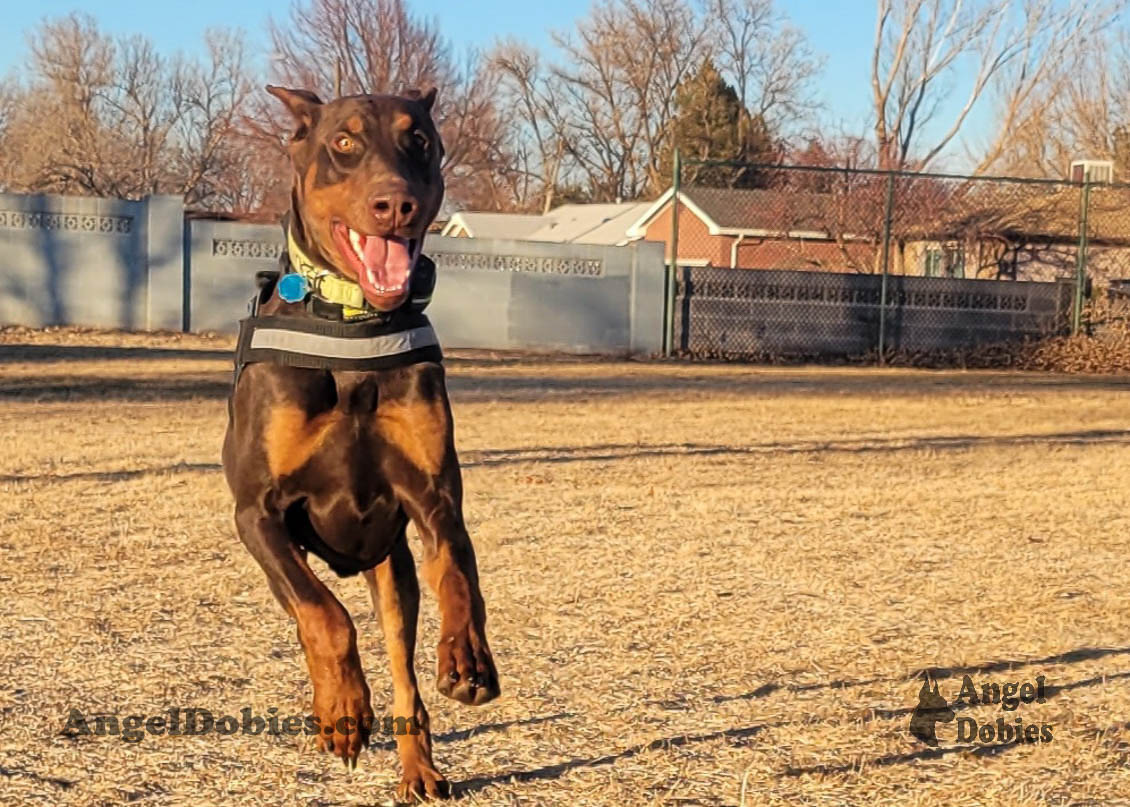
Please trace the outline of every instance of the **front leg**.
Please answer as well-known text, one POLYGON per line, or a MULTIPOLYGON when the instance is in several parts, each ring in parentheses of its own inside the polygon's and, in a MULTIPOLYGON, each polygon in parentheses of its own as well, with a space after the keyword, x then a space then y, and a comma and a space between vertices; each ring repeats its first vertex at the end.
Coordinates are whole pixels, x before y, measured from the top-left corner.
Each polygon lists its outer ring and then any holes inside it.
POLYGON ((486 635, 486 612, 479 585, 475 553, 463 521, 461 477, 454 446, 449 407, 440 382, 430 386, 421 384, 410 398, 379 403, 376 429, 393 450, 384 454, 384 470, 404 508, 416 526, 423 546, 425 575, 438 600, 441 622, 441 637, 438 648, 437 687, 442 694, 464 703, 479 705, 496 698, 500 692, 498 677, 486 635))
POLYGON ((314 689, 314 715, 318 722, 317 744, 320 749, 339 756, 347 767, 354 766, 362 747, 368 744, 373 719, 370 691, 362 673, 356 642, 356 630, 346 610, 309 567, 303 554, 291 540, 280 516, 264 513, 254 506, 237 511, 236 524, 241 539, 266 573, 272 591, 288 613, 295 619, 314 689))
POLYGON ((443 514, 425 506, 412 516, 427 550, 424 566, 425 575, 438 600, 441 619, 441 636, 437 651, 437 688, 441 694, 466 704, 481 705, 500 695, 498 676, 487 640, 485 606, 479 586, 475 554, 460 513, 443 514))

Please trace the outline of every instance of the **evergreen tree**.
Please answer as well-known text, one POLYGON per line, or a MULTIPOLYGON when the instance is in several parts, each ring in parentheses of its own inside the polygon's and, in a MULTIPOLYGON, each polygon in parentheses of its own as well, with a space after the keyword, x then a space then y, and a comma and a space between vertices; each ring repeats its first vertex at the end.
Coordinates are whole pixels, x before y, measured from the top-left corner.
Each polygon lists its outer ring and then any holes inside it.
POLYGON ((683 182, 718 187, 748 188, 761 186, 761 173, 757 169, 758 164, 771 164, 777 161, 780 151, 763 119, 751 115, 741 104, 735 89, 726 82, 710 59, 705 59, 697 72, 680 83, 675 96, 676 112, 672 128, 672 142, 668 142, 664 155, 666 168, 663 175, 664 185, 670 184, 672 148, 678 146, 684 163, 683 182), (747 164, 735 166, 705 166, 692 164, 700 160, 727 161, 747 164))

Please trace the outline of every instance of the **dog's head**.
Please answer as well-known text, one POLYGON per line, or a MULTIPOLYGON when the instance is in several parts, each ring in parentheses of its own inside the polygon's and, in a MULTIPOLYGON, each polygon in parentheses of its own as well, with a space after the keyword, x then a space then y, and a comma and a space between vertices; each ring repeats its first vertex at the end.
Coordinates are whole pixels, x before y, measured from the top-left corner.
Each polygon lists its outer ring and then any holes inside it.
POLYGON ((343 276, 359 283, 366 299, 378 310, 393 310, 408 296, 411 273, 421 252, 426 231, 442 204, 444 189, 440 168, 443 148, 431 115, 436 90, 402 96, 372 95, 351 96, 324 103, 310 91, 268 86, 267 91, 284 102, 298 123, 288 148, 296 172, 292 215, 304 246, 343 276))

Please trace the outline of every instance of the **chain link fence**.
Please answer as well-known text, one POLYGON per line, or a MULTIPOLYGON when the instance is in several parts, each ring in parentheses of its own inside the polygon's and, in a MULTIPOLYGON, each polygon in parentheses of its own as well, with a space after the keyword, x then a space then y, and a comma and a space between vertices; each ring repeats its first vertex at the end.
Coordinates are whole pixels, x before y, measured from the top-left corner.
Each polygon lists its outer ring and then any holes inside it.
POLYGON ((818 358, 878 353, 880 362, 889 351, 933 351, 1040 338, 1098 326, 1086 320, 1084 302, 1095 285, 1124 300, 1130 279, 1130 185, 705 162, 677 164, 670 208, 669 349, 691 355, 818 358))

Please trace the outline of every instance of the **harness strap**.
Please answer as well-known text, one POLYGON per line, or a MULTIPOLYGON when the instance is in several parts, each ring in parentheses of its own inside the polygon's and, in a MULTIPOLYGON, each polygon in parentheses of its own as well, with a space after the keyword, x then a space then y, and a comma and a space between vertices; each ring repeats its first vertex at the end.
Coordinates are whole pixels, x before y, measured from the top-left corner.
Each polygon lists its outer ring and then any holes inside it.
POLYGON ((442 354, 436 334, 426 316, 417 312, 403 312, 392 316, 386 322, 368 321, 353 323, 301 317, 279 316, 252 316, 241 320, 236 356, 237 374, 248 363, 265 361, 292 367, 312 369, 364 371, 390 369, 422 362, 442 362, 442 354))

